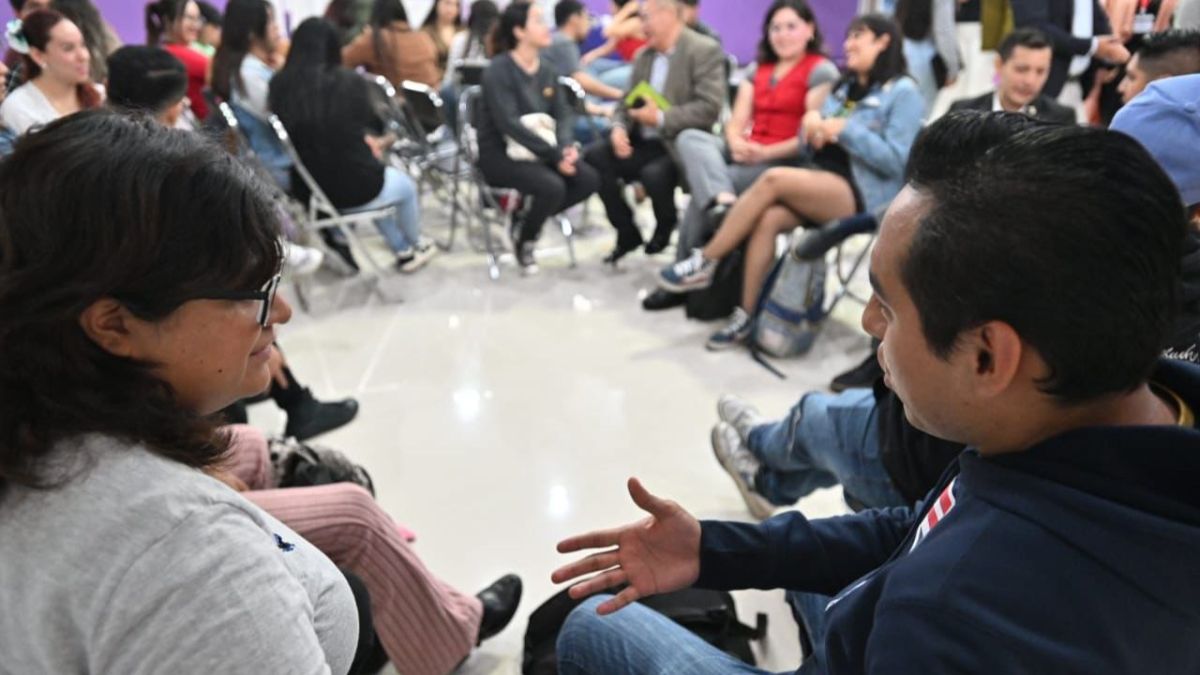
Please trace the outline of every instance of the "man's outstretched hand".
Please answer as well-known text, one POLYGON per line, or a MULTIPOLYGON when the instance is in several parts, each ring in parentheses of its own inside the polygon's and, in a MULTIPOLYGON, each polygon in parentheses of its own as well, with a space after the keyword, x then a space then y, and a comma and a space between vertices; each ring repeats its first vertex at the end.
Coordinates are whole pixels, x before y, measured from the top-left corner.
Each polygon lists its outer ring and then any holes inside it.
POLYGON ((675 502, 659 498, 648 492, 636 478, 628 480, 628 490, 634 503, 650 515, 640 521, 612 529, 596 531, 566 539, 558 544, 557 549, 562 554, 594 549, 604 549, 558 569, 551 575, 554 583, 573 581, 591 573, 600 573, 571 587, 569 592, 570 598, 579 599, 620 584, 629 584, 620 594, 598 606, 598 614, 610 614, 643 597, 674 591, 690 586, 699 578, 700 522, 675 502))

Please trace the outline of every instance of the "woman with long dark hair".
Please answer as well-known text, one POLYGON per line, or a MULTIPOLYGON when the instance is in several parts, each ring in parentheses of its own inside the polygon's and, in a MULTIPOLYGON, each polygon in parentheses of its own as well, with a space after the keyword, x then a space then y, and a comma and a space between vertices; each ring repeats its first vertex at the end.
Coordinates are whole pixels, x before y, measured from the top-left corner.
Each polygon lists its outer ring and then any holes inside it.
POLYGON ((823 53, 822 36, 814 15, 806 0, 777 0, 768 10, 764 20, 756 69, 740 85, 723 138, 706 131, 691 129, 683 131, 676 140, 676 147, 691 189, 692 199, 681 226, 680 252, 684 254, 703 241, 705 219, 715 219, 769 167, 785 165, 798 166, 801 160, 801 146, 798 134, 801 120, 808 109, 819 109, 832 83, 840 77, 836 67, 823 53))
POLYGON ((494 0, 476 0, 470 5, 467 23, 467 29, 456 34, 450 47, 447 66, 442 81, 443 87, 456 85, 456 67, 459 62, 486 61, 489 57, 488 45, 490 37, 499 19, 500 11, 494 0))
POLYGON ((461 13, 461 0, 435 0, 422 26, 422 30, 432 38, 438 52, 439 79, 447 67, 450 49, 454 39, 464 29, 461 13))
POLYGON ((961 68, 955 20, 957 0, 895 0, 894 16, 904 38, 904 51, 910 73, 920 88, 926 103, 926 114, 932 113, 939 90, 955 81, 961 68))
POLYGON ((107 77, 106 59, 123 44, 112 28, 103 18, 91 0, 53 0, 51 8, 61 13, 81 30, 90 53, 90 60, 91 77, 93 82, 104 83, 107 77))
POLYGON ((557 81, 557 72, 539 59, 539 52, 550 45, 551 37, 540 6, 530 3, 513 3, 504 10, 494 33, 492 50, 494 55, 483 76, 481 104, 478 111, 479 168, 490 185, 515 189, 533 200, 524 219, 513 223, 513 249, 523 273, 532 274, 537 272, 534 250, 545 220, 594 194, 599 186, 599 175, 582 158, 574 137, 573 114, 557 81), (553 142, 530 129, 524 121, 535 115, 550 119, 554 125, 553 142), (525 158, 512 158, 513 146, 518 146, 525 158))
POLYGON ((220 97, 265 120, 270 114, 267 102, 270 81, 275 72, 275 52, 281 37, 272 6, 267 0, 230 0, 225 11, 221 45, 213 58, 211 82, 212 90, 220 97))
POLYGON ((223 460, 230 439, 218 430, 214 412, 267 388, 274 329, 291 317, 289 304, 276 296, 281 262, 274 202, 250 170, 196 134, 167 130, 151 119, 135 120, 107 111, 88 111, 53 122, 18 142, 15 153, 0 166, 0 421, 0 597, 8 615, 25 619, 0 622, 0 652, 13 672, 133 672, 151 665, 157 670, 231 672, 346 673, 359 635, 355 602, 343 575, 325 556, 283 524, 208 475, 223 460))
POLYGON ((751 314, 774 259, 776 237, 806 223, 820 224, 866 211, 875 213, 885 207, 902 187, 904 169, 910 149, 922 125, 925 104, 915 83, 907 74, 900 29, 890 17, 870 13, 852 20, 845 40, 846 70, 819 110, 808 110, 801 124, 802 141, 811 154, 812 168, 773 167, 764 173, 735 203, 710 243, 659 273, 659 286, 669 292, 688 292, 709 287, 718 262, 746 242, 745 269, 741 302, 726 327, 709 337, 708 349, 725 349, 745 342, 752 329, 751 314))
MULTIPOLYGON (((382 161, 388 142, 382 138, 382 128, 371 102, 370 83, 357 74, 341 66, 341 53, 335 28, 326 21, 314 17, 306 20, 295 30, 287 62, 271 83, 269 105, 286 127, 300 157, 315 180, 338 209, 365 211, 390 206, 396 207, 396 216, 376 220, 376 224, 396 258, 396 268, 403 272, 415 272, 437 255, 437 247, 421 235, 420 215, 416 185, 410 177, 382 161)), ((302 182, 293 178, 292 184, 301 189, 302 182)))
POLYGON ((90 54, 79 27, 55 10, 38 10, 31 13, 10 32, 10 45, 22 55, 22 71, 25 83, 8 94, 0 108, 0 123, 20 136, 33 127, 82 110, 97 107, 103 102, 103 88, 91 81, 90 54))
POLYGON ((208 116, 208 105, 202 92, 209 84, 210 66, 209 58, 191 46, 198 41, 204 21, 198 4, 193 0, 157 0, 147 4, 145 12, 147 44, 162 47, 184 64, 188 77, 187 97, 193 112, 201 122, 208 116))
POLYGON ((341 51, 342 63, 349 68, 364 66, 368 71, 383 75, 398 89, 405 80, 416 81, 435 88, 439 82, 438 52, 433 40, 427 32, 413 30, 408 22, 407 13, 401 0, 374 0, 367 28, 341 51))

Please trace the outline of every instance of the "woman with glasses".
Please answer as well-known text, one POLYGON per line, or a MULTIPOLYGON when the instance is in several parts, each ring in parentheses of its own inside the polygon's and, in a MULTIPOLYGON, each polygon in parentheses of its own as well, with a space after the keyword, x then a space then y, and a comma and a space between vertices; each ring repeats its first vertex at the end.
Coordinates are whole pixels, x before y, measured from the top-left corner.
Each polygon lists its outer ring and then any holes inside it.
POLYGON ((204 22, 199 6, 194 0, 158 0, 146 5, 145 14, 147 44, 161 46, 184 64, 188 77, 187 95, 193 114, 202 122, 210 112, 202 91, 208 86, 210 71, 210 58, 192 47, 199 39, 204 22))

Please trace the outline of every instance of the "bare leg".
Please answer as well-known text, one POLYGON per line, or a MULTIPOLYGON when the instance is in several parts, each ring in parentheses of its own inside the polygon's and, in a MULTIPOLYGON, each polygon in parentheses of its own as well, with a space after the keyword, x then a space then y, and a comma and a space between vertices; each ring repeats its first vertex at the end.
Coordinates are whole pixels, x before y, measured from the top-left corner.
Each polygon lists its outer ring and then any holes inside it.
POLYGON ((775 259, 777 234, 788 232, 800 225, 801 221, 790 209, 782 206, 772 206, 763 215, 751 236, 746 249, 741 307, 748 313, 752 312, 756 304, 763 285, 775 259))
POLYGON ((854 195, 850 185, 842 177, 830 172, 800 168, 776 167, 765 172, 737 201, 714 238, 703 250, 704 258, 711 260, 722 259, 749 237, 767 209, 776 204, 787 206, 801 218, 821 222, 853 215, 855 211, 854 195))

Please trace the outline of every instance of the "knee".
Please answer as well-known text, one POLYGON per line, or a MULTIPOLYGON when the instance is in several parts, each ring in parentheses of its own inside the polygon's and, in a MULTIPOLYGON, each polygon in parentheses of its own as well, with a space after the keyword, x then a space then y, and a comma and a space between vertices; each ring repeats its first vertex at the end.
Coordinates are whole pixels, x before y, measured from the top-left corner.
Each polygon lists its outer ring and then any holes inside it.
POLYGON ((566 664, 569 672, 588 672, 587 665, 596 663, 593 656, 598 650, 600 643, 608 637, 608 622, 597 614, 597 607, 612 595, 598 595, 590 598, 579 605, 569 614, 560 631, 556 645, 556 652, 561 668, 566 664))
POLYGON ((668 190, 675 187, 676 181, 675 173, 672 165, 668 163, 664 163, 661 165, 651 165, 642 170, 640 177, 643 184, 649 190, 668 190))
POLYGON ((676 147, 679 152, 684 153, 706 143, 711 134, 697 129, 686 129, 679 134, 676 138, 676 147))
POLYGON ((773 189, 778 189, 782 184, 788 180, 792 173, 791 169, 787 167, 773 167, 764 172, 760 180, 764 185, 773 189))

